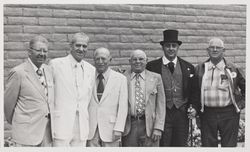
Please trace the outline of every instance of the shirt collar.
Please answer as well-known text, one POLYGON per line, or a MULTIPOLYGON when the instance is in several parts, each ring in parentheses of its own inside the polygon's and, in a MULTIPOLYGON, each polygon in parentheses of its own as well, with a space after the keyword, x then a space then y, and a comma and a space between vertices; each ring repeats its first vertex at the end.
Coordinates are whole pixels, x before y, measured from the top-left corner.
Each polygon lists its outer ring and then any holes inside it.
POLYGON ((224 67, 225 69, 225 64, 223 60, 222 60, 216 65, 214 65, 210 60, 208 63, 208 70, 212 70, 213 68, 217 68, 218 70, 223 71, 224 67))
MULTIPOLYGON (((108 69, 103 73, 102 74, 104 78, 104 80, 107 80, 111 70, 108 66, 108 69)), ((97 78, 99 74, 96 70, 96 79, 99 79, 97 78)))
POLYGON ((84 64, 82 63, 84 63, 82 59, 81 62, 77 62, 74 57, 70 54, 69 55, 70 62, 72 67, 74 67, 78 64, 79 64, 83 67, 84 64))
MULTIPOLYGON (((144 81, 145 79, 145 69, 143 72, 139 73, 140 79, 141 77, 144 81)), ((131 80, 135 78, 137 73, 133 72, 131 74, 131 80)))
MULTIPOLYGON (((32 62, 30 58, 28 58, 28 60, 32 66, 35 71, 35 73, 38 69, 38 67, 32 62)), ((40 68, 41 70, 43 67, 43 63, 40 68)))
MULTIPOLYGON (((162 58, 163 65, 167 65, 170 61, 171 60, 168 60, 164 55, 162 58)), ((177 57, 174 57, 176 58, 172 61, 174 64, 175 66, 177 62, 177 57)))

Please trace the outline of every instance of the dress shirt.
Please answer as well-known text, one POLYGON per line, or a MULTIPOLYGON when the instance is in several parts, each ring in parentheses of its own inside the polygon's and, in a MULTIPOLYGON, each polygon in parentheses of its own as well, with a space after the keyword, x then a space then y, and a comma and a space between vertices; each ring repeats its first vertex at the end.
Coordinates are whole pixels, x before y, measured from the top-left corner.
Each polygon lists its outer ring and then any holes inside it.
POLYGON ((163 65, 168 65, 169 62, 173 62, 174 63, 174 67, 176 67, 177 61, 177 57, 174 57, 176 58, 172 61, 168 60, 164 55, 162 58, 163 65))
POLYGON ((231 78, 227 78, 225 75, 225 64, 223 60, 216 65, 215 65, 210 61, 205 65, 208 66, 206 74, 206 78, 204 82, 204 102, 206 106, 211 107, 224 107, 231 104, 232 103, 230 98, 229 91, 229 79, 231 78))
MULTIPOLYGON (((107 83, 110 73, 110 68, 108 68, 103 74, 102 72, 103 77, 104 77, 102 81, 103 81, 104 87, 104 91, 105 89, 105 87, 107 83)), ((98 76, 99 74, 96 70, 96 89, 99 83, 99 79, 98 76)))

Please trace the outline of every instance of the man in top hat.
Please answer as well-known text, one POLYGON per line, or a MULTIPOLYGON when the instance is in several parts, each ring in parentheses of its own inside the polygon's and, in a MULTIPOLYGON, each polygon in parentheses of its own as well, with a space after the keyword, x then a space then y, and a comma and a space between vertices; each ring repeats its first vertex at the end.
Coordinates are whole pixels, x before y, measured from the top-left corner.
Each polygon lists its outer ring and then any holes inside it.
MULTIPOLYGON (((158 59, 148 62, 147 66, 146 68, 151 71, 161 74, 162 79, 163 81, 166 99, 166 113, 164 131, 160 142, 160 146, 187 146, 188 130, 188 117, 187 110, 190 104, 191 104, 192 88, 194 72, 194 66, 190 63, 184 60, 177 56, 179 48, 182 42, 178 40, 178 30, 166 30, 163 32, 164 36, 164 40, 160 42, 161 45, 164 52, 164 56, 162 58, 158 59)), ((189 115, 193 116, 197 113, 193 107, 189 115)))

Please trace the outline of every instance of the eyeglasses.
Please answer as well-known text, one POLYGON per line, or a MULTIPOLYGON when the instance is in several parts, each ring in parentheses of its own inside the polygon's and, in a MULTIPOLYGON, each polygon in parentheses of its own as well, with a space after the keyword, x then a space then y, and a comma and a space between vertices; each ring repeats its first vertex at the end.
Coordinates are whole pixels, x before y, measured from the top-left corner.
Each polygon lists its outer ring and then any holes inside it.
POLYGON ((38 50, 33 48, 30 48, 30 50, 33 50, 40 53, 40 52, 47 53, 49 51, 46 49, 42 49, 38 50))
POLYGON ((225 48, 223 47, 213 46, 209 46, 208 49, 211 50, 223 50, 225 48))
POLYGON ((131 61, 134 62, 138 62, 136 61, 143 62, 147 60, 144 58, 132 58, 131 61))

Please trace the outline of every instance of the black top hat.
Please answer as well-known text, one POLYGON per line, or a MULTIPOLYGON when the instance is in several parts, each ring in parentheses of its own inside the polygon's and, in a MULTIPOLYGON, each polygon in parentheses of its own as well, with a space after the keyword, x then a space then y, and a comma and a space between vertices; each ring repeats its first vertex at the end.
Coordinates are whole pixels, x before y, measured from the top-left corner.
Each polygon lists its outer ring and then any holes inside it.
POLYGON ((164 40, 159 43, 162 45, 165 43, 174 43, 175 42, 179 44, 180 46, 182 43, 182 41, 179 41, 178 38, 178 31, 176 30, 165 30, 164 32, 163 30, 164 40))

